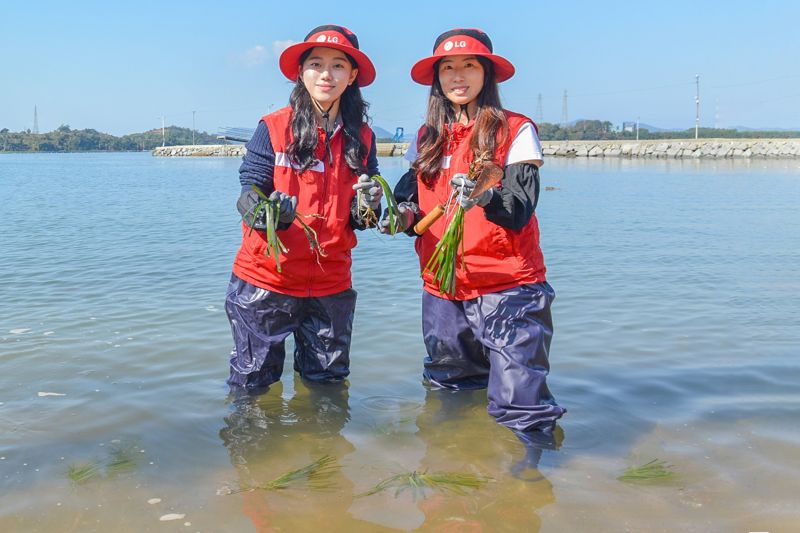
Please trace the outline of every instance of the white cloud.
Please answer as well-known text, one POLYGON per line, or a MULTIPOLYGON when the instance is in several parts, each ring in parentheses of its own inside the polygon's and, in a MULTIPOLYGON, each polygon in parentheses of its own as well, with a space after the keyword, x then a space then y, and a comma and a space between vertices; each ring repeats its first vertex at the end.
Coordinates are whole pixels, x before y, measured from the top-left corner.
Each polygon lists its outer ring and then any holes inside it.
POLYGON ((267 49, 262 45, 257 45, 243 52, 240 58, 241 63, 248 67, 253 67, 264 63, 267 58, 267 49))
POLYGON ((293 44, 295 44, 295 42, 291 40, 277 40, 272 43, 275 56, 279 56, 284 50, 293 44))

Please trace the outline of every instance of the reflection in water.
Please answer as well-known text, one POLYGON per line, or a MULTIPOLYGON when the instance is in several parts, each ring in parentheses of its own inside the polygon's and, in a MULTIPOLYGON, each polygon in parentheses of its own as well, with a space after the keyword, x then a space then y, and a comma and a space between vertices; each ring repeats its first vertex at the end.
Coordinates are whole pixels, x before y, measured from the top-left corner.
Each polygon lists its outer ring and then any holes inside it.
POLYGON ((485 488, 471 492, 466 496, 436 492, 418 502, 418 507, 426 516, 421 528, 436 531, 537 531, 541 523, 536 510, 555 501, 551 483, 537 470, 543 447, 539 442, 525 442, 524 451, 517 440, 510 438, 508 431, 495 423, 485 412, 485 391, 461 391, 427 390, 426 406, 417 419, 417 436, 424 442, 426 451, 420 465, 420 470, 463 472, 490 476, 496 480, 485 488))
MULTIPOLYGON (((366 452, 381 447, 393 458, 366 469, 362 457, 346 460, 357 449, 341 432, 350 419, 347 385, 312 385, 295 376, 295 394, 290 398, 283 397, 281 383, 276 383, 265 395, 235 399, 220 434, 238 474, 238 487, 262 485, 291 470, 298 469, 328 454, 346 468, 333 473, 334 492, 319 492, 302 488, 277 491, 257 490, 226 496, 241 499, 242 510, 259 532, 320 530, 329 531, 390 531, 403 530, 440 531, 537 531, 541 523, 537 510, 555 501, 552 486, 537 467, 544 449, 557 449, 564 434, 558 431, 553 441, 543 442, 511 434, 485 413, 485 391, 458 391, 428 390, 424 405, 384 397, 378 404, 391 409, 378 411, 398 420, 411 414, 411 421, 397 426, 399 433, 368 433, 366 452), (412 490, 397 494, 392 490, 364 497, 355 496, 391 476, 408 471, 461 473, 492 478, 489 484, 464 494, 428 489, 423 494, 412 490)), ((367 421, 356 421, 355 427, 369 428, 367 421)), ((374 399, 366 402, 375 408, 374 399)))
POLYGON ((543 432, 539 431, 525 432, 515 432, 515 434, 524 447, 525 451, 525 456, 511 467, 511 472, 513 476, 519 479, 527 481, 537 481, 543 477, 538 470, 543 450, 557 450, 561 447, 564 437, 563 429, 558 424, 552 432, 543 432))
MULTIPOLYGON (((350 386, 350 419, 340 435, 323 437, 358 493, 393 475, 427 466, 432 470, 473 468, 499 481, 460 500, 500 496, 541 515, 545 531, 797 531, 800 515, 797 497, 800 393, 797 347, 800 343, 800 161, 552 159, 542 179, 562 189, 546 193, 539 215, 549 234, 546 253, 563 296, 555 311, 556 396, 568 401, 572 415, 561 451, 543 451, 539 468, 554 483, 555 503, 543 482, 514 479, 511 468, 525 458, 524 448, 511 432, 492 432, 483 400, 463 409, 460 423, 430 426, 441 401, 432 396, 427 406, 417 376, 424 347, 419 334, 419 264, 414 264, 411 240, 365 235, 354 250, 354 286, 373 303, 358 308, 352 358, 359 361, 350 386), (615 479, 625 467, 657 458, 669 461, 682 476, 681 487, 632 487, 615 479), (418 409, 387 398, 364 402, 373 393, 414 400, 418 409), (392 284, 375 273, 391 270, 392 284)), ((229 351, 230 331, 219 303, 239 225, 231 217, 230 183, 221 174, 235 175, 239 162, 231 158, 154 158, 147 154, 0 154, 0 198, 4 198, 0 277, 5 282, 0 312, 0 531, 65 531, 71 527, 91 531, 254 531, 241 509, 245 495, 215 496, 225 483, 272 480, 329 452, 311 441, 321 431, 313 420, 309 392, 300 387, 290 409, 291 371, 284 374, 284 390, 274 389, 236 414, 220 408, 220 354, 229 351), (65 476, 70 462, 110 458, 97 444, 135 435, 146 452, 131 474, 74 487, 65 476), (42 207, 41 189, 62 182, 58 197, 60 224, 31 225, 29 214, 42 207), (158 522, 160 514, 185 511, 193 527, 158 522), (186 209, 174 210, 171 202, 183 193, 190 175, 193 191, 186 209), (125 240, 106 230, 111 220, 127 229, 125 240), (48 287, 45 291, 11 290, 32 281, 48 287), (126 209, 119 209, 118 188, 108 180, 124 188, 126 209), (191 230, 191 247, 173 227, 191 230), (171 305, 153 306, 153 293, 171 305), (67 395, 38 397, 37 390, 67 395)), ((346 513, 350 495, 286 492, 261 494, 281 526, 290 520, 280 506, 284 498, 304 499, 332 521, 322 531, 346 530, 352 514, 382 525, 418 527, 426 519, 408 493, 355 499, 346 513)), ((402 173, 400 158, 385 158, 380 167, 402 173)), ((531 480, 539 472, 525 467, 519 476, 531 480)), ((309 531, 295 520, 287 531, 309 531)), ((503 516, 487 530, 503 529, 503 516)))
MULTIPOLYGON (((308 384, 295 376, 295 394, 288 400, 283 397, 282 383, 276 383, 263 395, 250 397, 246 396, 234 399, 232 412, 225 418, 225 425, 220 434, 238 474, 238 487, 262 485, 292 470, 303 467, 326 455, 334 457, 337 462, 354 451, 353 445, 340 434, 350 417, 347 386, 343 384, 308 384)), ((252 522, 257 532, 317 530, 328 531, 332 523, 348 531, 367 531, 376 529, 346 515, 353 500, 353 483, 338 471, 331 480, 336 490, 321 492, 288 489, 280 491, 253 490, 225 497, 242 498, 243 512, 252 522)))

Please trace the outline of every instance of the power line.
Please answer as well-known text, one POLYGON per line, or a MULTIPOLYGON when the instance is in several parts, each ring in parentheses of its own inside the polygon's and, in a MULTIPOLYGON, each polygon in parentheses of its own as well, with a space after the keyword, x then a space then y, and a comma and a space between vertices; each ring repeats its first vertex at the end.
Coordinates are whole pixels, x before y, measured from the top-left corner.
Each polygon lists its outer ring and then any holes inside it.
POLYGON ((624 94, 636 92, 644 92, 684 86, 691 85, 693 82, 685 82, 681 83, 678 83, 666 85, 642 88, 620 90, 616 91, 592 93, 581 93, 571 95, 574 97, 601 96, 608 95, 624 94))
POLYGON ((782 76, 757 80, 755 80, 744 82, 724 85, 710 86, 709 89, 715 89, 737 87, 743 86, 754 85, 774 81, 785 79, 795 78, 800 77, 800 75, 785 75, 787 76, 782 76))
MULTIPOLYGON (((639 92, 655 91, 665 89, 693 85, 697 82, 680 82, 644 87, 614 90, 600 92, 574 93, 570 95, 572 98, 579 97, 577 98, 600 96, 623 94, 639 92)), ((711 85, 706 88, 710 89, 719 89, 760 84, 780 80, 800 77, 800 75, 787 75, 761 79, 738 83, 719 85, 711 85)), ((523 100, 529 98, 519 98, 523 100)))

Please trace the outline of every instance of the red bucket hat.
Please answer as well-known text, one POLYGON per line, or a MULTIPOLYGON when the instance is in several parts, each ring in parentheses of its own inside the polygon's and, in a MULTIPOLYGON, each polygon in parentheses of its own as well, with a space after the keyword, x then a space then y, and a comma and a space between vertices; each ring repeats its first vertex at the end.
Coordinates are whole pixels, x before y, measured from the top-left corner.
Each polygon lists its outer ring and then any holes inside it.
POLYGON ((433 49, 433 55, 416 62, 411 70, 411 77, 415 82, 425 85, 432 85, 434 78, 434 64, 443 57, 457 55, 471 55, 485 57, 493 63, 495 72, 495 78, 498 83, 510 78, 515 74, 515 69, 512 63, 506 59, 493 53, 493 49, 491 41, 487 34, 477 29, 453 29, 442 34, 436 39, 433 49))
POLYGON ((357 37, 353 32, 343 26, 333 25, 323 25, 314 29, 305 37, 304 42, 294 44, 285 49, 280 56, 279 61, 280 70, 291 81, 297 81, 297 68, 300 62, 301 55, 306 51, 318 46, 336 49, 346 53, 354 59, 359 69, 356 81, 359 86, 366 86, 374 81, 376 74, 375 68, 367 55, 360 51, 357 37))

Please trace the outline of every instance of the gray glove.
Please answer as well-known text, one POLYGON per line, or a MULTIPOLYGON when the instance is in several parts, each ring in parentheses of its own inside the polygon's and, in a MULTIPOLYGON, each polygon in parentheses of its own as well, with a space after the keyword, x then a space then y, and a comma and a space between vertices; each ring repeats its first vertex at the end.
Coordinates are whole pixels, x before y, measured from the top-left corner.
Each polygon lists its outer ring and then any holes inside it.
POLYGON ((278 222, 282 225, 287 226, 292 223, 296 215, 297 197, 295 196, 291 196, 276 190, 271 193, 269 200, 279 204, 279 213, 278 222))
POLYGON ((353 190, 362 191, 360 207, 376 210, 380 208, 380 204, 383 194, 383 190, 379 183, 371 178, 366 174, 362 174, 359 178, 356 184, 353 185, 353 190))
POLYGON ((494 188, 491 188, 474 199, 469 199, 476 185, 476 182, 469 180, 466 174, 460 173, 454 175, 449 183, 458 191, 456 197, 459 203, 466 211, 477 205, 484 208, 494 196, 494 188))
MULTIPOLYGON (((402 201, 398 206, 395 216, 399 219, 403 231, 407 230, 414 224, 415 218, 415 211, 411 204, 402 201)), ((390 234, 389 225, 389 216, 388 209, 385 209, 382 219, 378 222, 378 229, 380 233, 386 234, 390 234)))

